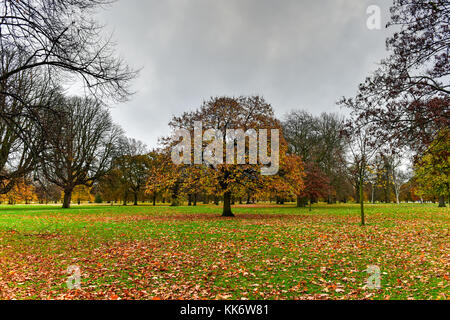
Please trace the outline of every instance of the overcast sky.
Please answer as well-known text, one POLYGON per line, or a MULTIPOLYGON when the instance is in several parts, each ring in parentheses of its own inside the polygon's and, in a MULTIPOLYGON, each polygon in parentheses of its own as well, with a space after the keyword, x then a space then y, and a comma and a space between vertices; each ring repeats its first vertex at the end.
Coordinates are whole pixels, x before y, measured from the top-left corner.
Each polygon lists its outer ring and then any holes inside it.
POLYGON ((172 116, 199 107, 204 100, 212 96, 225 95, 233 96, 259 94, 265 97, 280 118, 287 112, 294 109, 304 109, 316 114, 323 112, 341 112, 335 103, 342 95, 353 96, 358 85, 386 54, 384 41, 389 33, 384 27, 387 21, 391 0, 150 0, 119 0, 100 14, 100 19, 106 23, 108 32, 112 32, 119 53, 133 68, 142 68, 139 78, 134 81, 133 89, 137 92, 129 102, 113 106, 113 119, 124 128, 128 136, 141 140, 151 147, 155 147, 159 137, 169 133, 167 124, 172 116), (378 5, 382 11, 382 30, 369 30, 366 26, 368 5, 378 5))

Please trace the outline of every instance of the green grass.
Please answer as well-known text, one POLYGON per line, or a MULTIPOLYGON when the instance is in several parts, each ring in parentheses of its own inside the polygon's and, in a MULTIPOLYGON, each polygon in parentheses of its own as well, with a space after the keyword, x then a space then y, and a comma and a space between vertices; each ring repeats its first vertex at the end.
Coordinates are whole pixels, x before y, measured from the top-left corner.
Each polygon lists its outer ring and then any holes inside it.
POLYGON ((220 218, 221 208, 216 206, 181 207, 149 206, 128 207, 99 205, 95 206, 75 206, 67 211, 55 206, 0 206, 0 299, 262 299, 450 299, 450 257, 449 240, 450 210, 432 205, 407 204, 397 205, 366 205, 368 226, 360 227, 358 205, 321 205, 314 206, 312 211, 292 206, 237 206, 233 210, 237 218, 220 218), (370 264, 381 268, 381 290, 372 290, 366 287, 368 275, 365 271, 370 264), (73 264, 81 269, 81 290, 69 290, 65 282, 69 276, 66 271, 73 264))

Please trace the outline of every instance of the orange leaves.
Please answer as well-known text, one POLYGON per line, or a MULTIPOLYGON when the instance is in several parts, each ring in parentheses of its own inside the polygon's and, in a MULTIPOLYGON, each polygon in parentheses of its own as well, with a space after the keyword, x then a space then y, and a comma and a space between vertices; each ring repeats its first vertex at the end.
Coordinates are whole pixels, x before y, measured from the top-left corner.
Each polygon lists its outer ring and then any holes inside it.
POLYGON ((300 157, 293 155, 282 155, 281 160, 279 173, 274 176, 266 177, 266 189, 270 194, 282 197, 297 196, 304 188, 304 170, 303 163, 300 157))
POLYGON ((110 300, 118 300, 119 298, 119 296, 115 294, 111 294, 110 296, 110 300))

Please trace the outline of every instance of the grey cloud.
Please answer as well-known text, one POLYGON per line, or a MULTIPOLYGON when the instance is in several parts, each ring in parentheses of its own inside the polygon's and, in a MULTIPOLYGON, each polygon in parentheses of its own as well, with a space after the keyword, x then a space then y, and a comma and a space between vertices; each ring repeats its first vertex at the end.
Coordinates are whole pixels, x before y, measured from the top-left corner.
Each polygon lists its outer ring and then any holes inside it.
POLYGON ((339 110, 335 103, 340 96, 354 94, 357 86, 385 54, 385 39, 388 34, 387 30, 369 31, 366 27, 366 8, 372 4, 378 4, 384 12, 384 25, 391 1, 333 0, 310 1, 290 0, 120 0, 98 16, 106 23, 108 31, 114 31, 114 38, 118 45, 118 51, 132 66, 144 68, 133 86, 137 93, 129 102, 113 107, 113 118, 126 129, 127 134, 143 141, 150 146, 156 146, 157 138, 168 133, 167 124, 172 115, 195 108, 211 96, 261 94, 271 103, 279 117, 293 108, 302 108, 315 113, 339 110))

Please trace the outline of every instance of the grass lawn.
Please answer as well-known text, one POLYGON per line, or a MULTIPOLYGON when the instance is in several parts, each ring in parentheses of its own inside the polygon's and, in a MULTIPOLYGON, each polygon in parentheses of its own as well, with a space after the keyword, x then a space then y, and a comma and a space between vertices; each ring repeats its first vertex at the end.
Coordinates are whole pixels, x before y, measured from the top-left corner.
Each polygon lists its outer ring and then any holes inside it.
POLYGON ((407 204, 399 205, 366 205, 368 226, 360 227, 358 205, 323 205, 314 206, 312 211, 292 206, 234 206, 235 218, 220 218, 221 208, 215 206, 183 207, 174 208, 159 206, 120 207, 102 206, 77 206, 65 211, 55 206, 0 206, 0 299, 345 299, 450 299, 450 253, 450 210, 432 205, 407 204), (381 289, 375 290, 366 287, 368 265, 377 265, 381 270, 381 289), (81 290, 69 290, 66 283, 68 266, 79 266, 81 273, 81 290))

